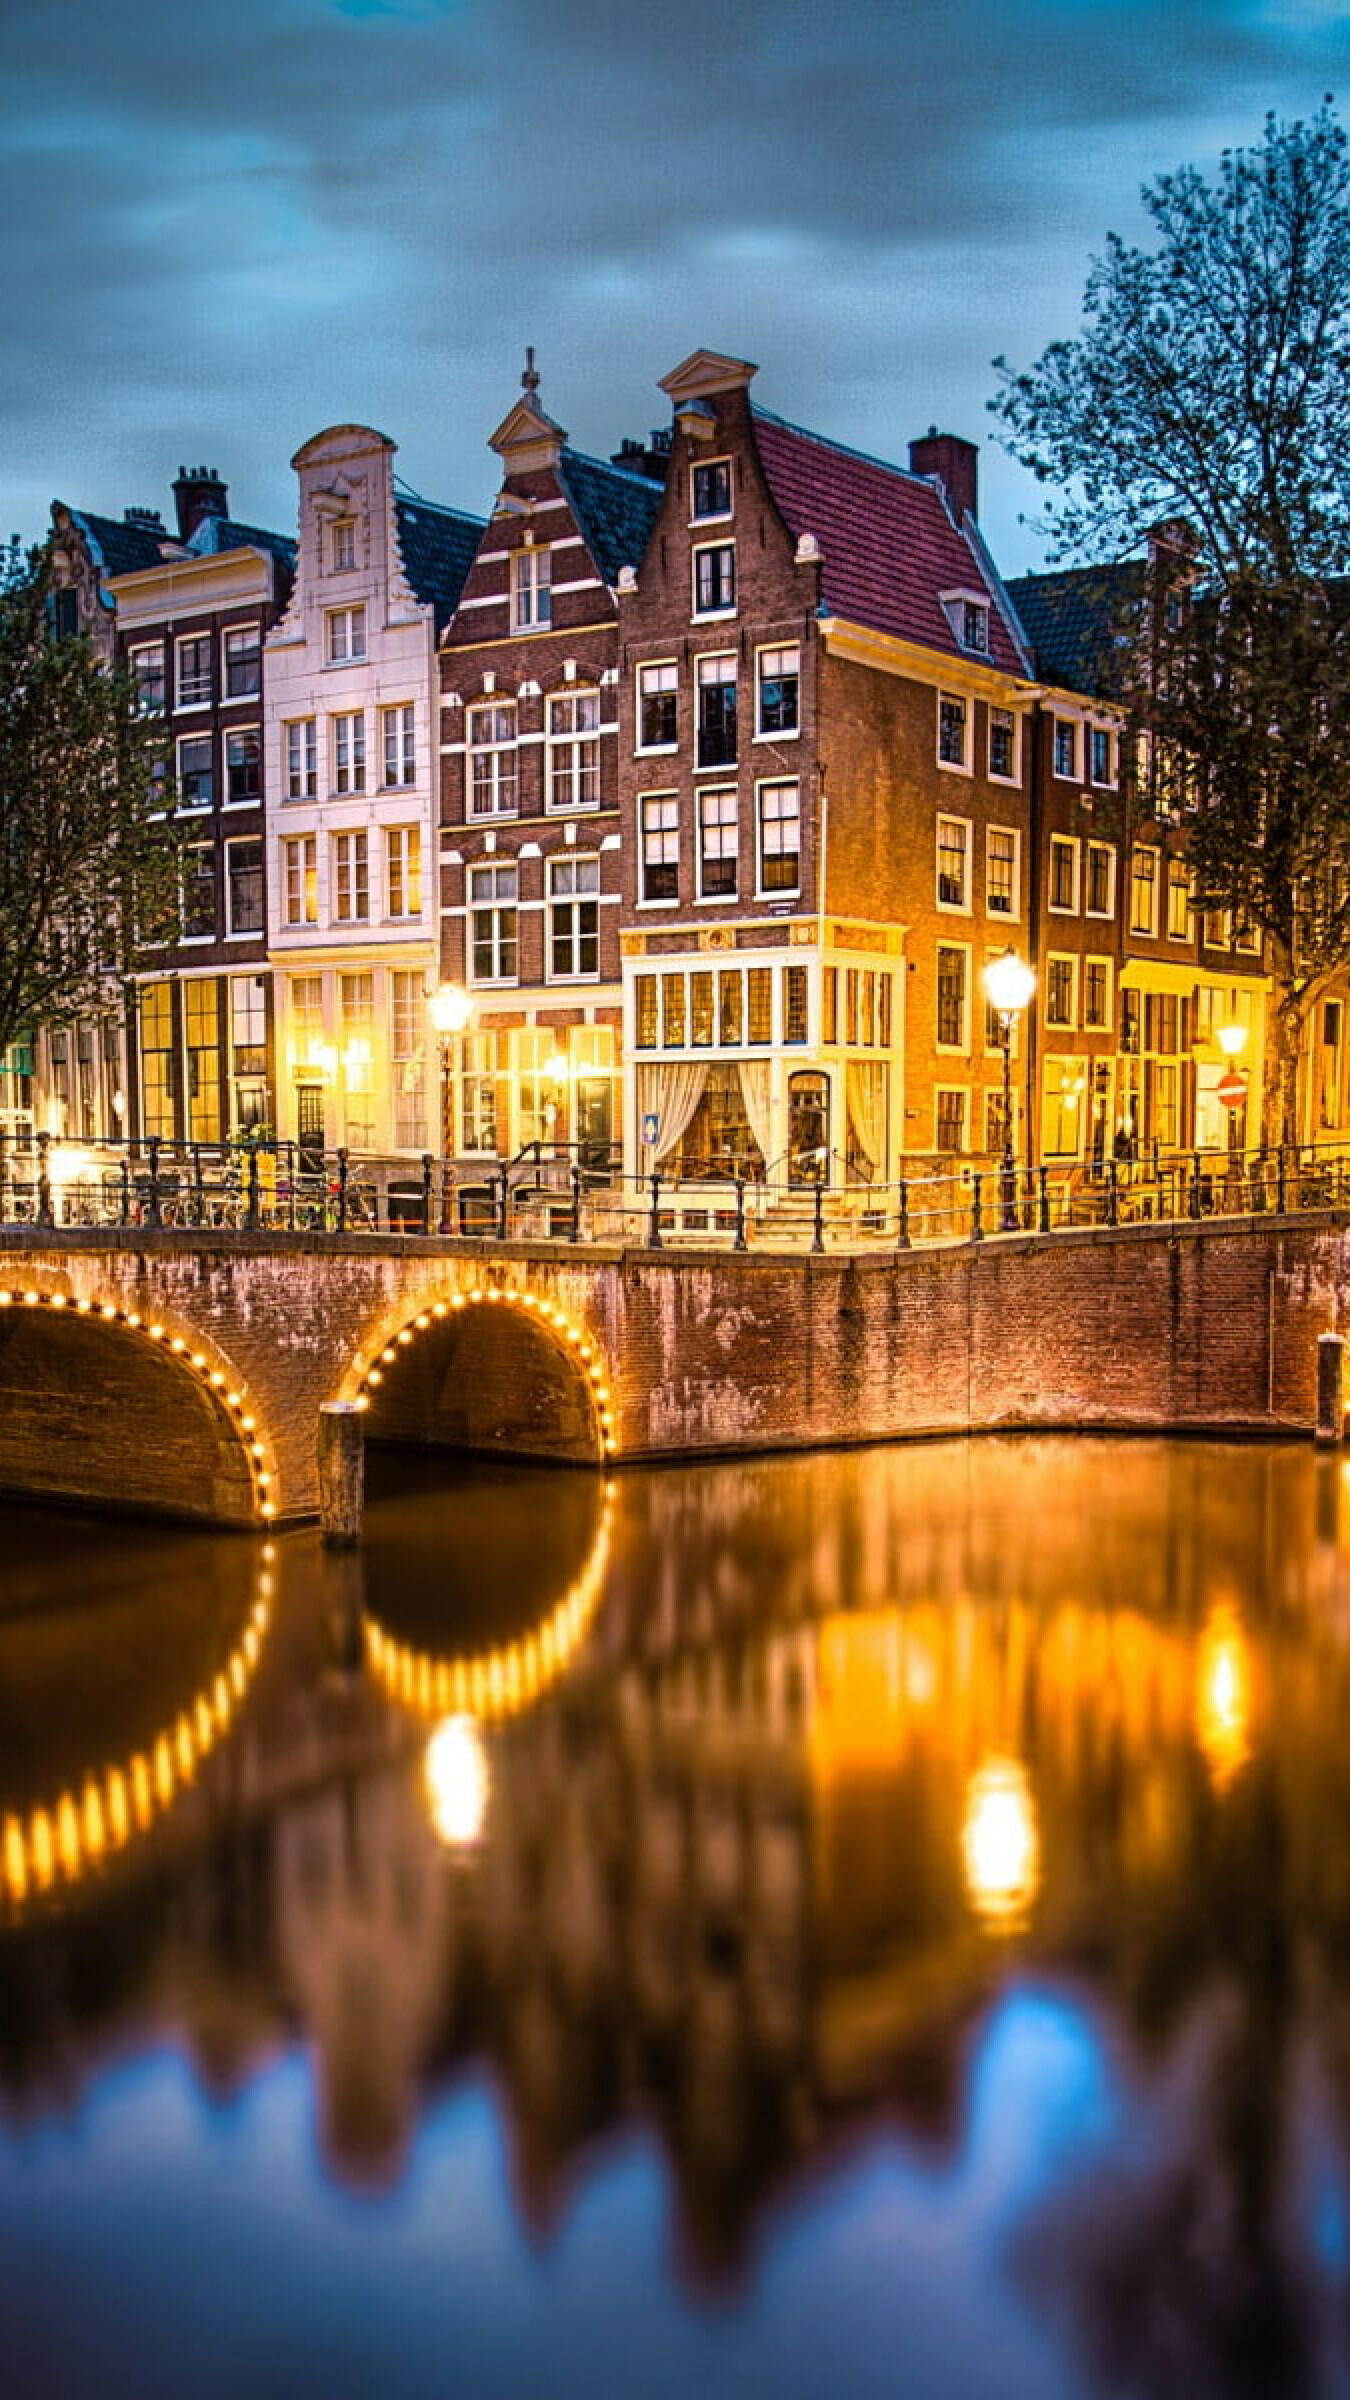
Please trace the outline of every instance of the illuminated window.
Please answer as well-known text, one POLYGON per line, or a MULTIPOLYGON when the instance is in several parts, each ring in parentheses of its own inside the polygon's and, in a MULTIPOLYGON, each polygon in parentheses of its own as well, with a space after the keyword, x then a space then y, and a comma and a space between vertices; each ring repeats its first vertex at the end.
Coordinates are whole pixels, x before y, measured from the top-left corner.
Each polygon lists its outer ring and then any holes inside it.
POLYGON ((422 910, 420 830, 417 826, 389 827, 385 833, 386 894, 387 914, 390 919, 420 918, 422 910))
POLYGON ((969 878, 970 827, 967 821, 940 815, 937 821, 937 900, 939 907, 967 911, 970 903, 969 878))
POLYGON ((284 921, 289 927, 318 922, 317 841, 314 835, 283 839, 281 846, 284 896, 284 921))
POLYGON ((989 827, 986 837, 986 908, 989 914, 1015 917, 1018 913, 1018 834, 1013 828, 989 827))
POLYGON ((1157 932, 1158 868, 1158 851, 1153 845, 1135 845, 1132 858, 1130 931, 1136 934, 1152 936, 1157 932))
POLYGON ((796 781, 762 785, 758 792, 760 891, 772 895, 796 893, 800 886, 800 831, 799 790, 796 781))
POLYGON ((968 1019, 968 954, 964 947, 940 946, 937 951, 937 979, 936 1038, 939 1047, 966 1051, 969 1046, 968 1019))

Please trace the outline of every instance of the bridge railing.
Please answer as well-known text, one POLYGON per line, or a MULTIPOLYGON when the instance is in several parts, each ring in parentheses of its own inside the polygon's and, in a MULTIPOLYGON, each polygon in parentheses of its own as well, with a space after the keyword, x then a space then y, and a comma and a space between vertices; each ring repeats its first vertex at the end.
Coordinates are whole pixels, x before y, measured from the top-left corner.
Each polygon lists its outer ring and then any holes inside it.
POLYGON ((0 1132, 0 1226, 234 1229, 344 1236, 398 1232, 424 1236, 796 1250, 917 1249, 1083 1227, 1190 1221, 1350 1206, 1350 1144, 1161 1153, 1156 1147, 1139 1159, 1008 1167, 995 1157, 929 1162, 888 1183, 869 1179, 849 1160, 825 1149, 789 1156, 766 1174, 730 1158, 687 1159, 627 1176, 609 1146, 528 1143, 514 1158, 467 1169, 428 1153, 413 1158, 326 1151, 296 1141, 183 1142, 166 1139, 89 1141, 45 1135, 20 1140, 0 1132))

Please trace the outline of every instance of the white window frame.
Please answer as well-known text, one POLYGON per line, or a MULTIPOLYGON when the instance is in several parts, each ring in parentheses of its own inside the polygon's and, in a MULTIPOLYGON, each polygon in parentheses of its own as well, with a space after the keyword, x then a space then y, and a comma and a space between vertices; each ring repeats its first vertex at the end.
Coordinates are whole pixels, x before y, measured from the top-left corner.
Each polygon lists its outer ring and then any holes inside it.
POLYGON ((317 834, 310 832, 281 837, 282 920, 285 927, 301 927, 319 922, 318 856, 317 834))
POLYGON ((264 755, 262 729, 257 725, 230 725, 225 730, 222 743, 222 806, 238 810, 259 808, 263 805, 264 787, 264 755), (251 737, 255 745, 258 789, 256 794, 234 799, 230 793, 231 744, 251 737))
POLYGON ((755 836, 756 898, 774 902, 799 897, 802 891, 803 829, 800 780, 795 777, 772 777, 757 781, 755 787, 755 836), (781 816, 771 819, 766 818, 765 807, 768 794, 775 791, 791 791, 795 794, 796 852, 796 878, 791 885, 767 885, 765 873, 766 858, 771 855, 786 856, 785 852, 770 853, 766 847, 765 830, 767 822, 786 823, 787 819, 781 816))
POLYGON ((737 767, 741 750, 741 720, 739 686, 739 659, 735 650, 698 654, 694 663, 694 773, 723 775, 737 767), (735 747, 731 757, 705 763, 701 757, 702 728, 701 713, 701 696, 704 690, 723 691, 730 687, 734 694, 734 717, 735 747), (732 666, 732 676, 704 677, 704 670, 728 665, 732 666))
POLYGON ((491 857, 472 862, 466 876, 466 960, 471 984, 509 989, 519 984, 519 864, 514 857, 491 857), (478 944, 476 917, 487 914, 492 920, 489 946, 495 971, 480 974, 476 956, 478 944), (503 915, 509 913, 511 924, 509 941, 515 955, 515 970, 507 975, 496 970, 508 947, 502 931, 503 915), (501 874, 509 874, 515 883, 511 896, 497 892, 496 881, 501 874), (490 878, 491 888, 486 899, 477 897, 475 885, 484 877, 490 878))
POLYGON ((1130 938, 1156 939, 1158 935, 1160 890, 1163 880, 1161 868, 1162 853, 1159 845, 1150 843, 1135 843, 1131 848, 1128 922, 1127 931, 1130 938), (1135 892, 1136 888, 1135 861, 1137 855, 1150 855, 1154 862, 1152 885, 1151 921, 1146 927, 1135 923, 1135 892))
POLYGON ((1081 1030, 1085 1033, 1112 1034, 1115 1022, 1114 961, 1109 955, 1098 953, 1087 953, 1083 956, 1079 988, 1079 999, 1081 1015, 1081 1030), (1088 968, 1098 966, 1105 969, 1105 1015, 1101 1023, 1090 1020, 1087 1015, 1087 996, 1088 968))
POLYGON ((939 1055, 970 1058, 972 1050, 973 948, 969 941, 944 940, 936 941, 934 954, 933 1008, 934 1049, 939 1055), (942 951, 960 952, 965 958, 965 970, 963 978, 961 1039, 956 1044, 940 1038, 940 955, 942 951))
POLYGON ((1055 832, 1050 835, 1046 882, 1046 908, 1048 914, 1077 916, 1080 912, 1081 886, 1081 843, 1078 837, 1055 832), (1067 849, 1070 859, 1070 898, 1067 902, 1054 900, 1056 861, 1067 849))
POLYGON ((517 702, 492 694, 470 705, 466 711, 466 771, 465 822, 486 822, 519 814, 519 723, 517 702), (480 719, 499 716, 509 721, 509 736, 496 733, 486 742, 475 741, 475 722, 480 719), (489 762, 485 782, 492 804, 484 809, 477 805, 478 778, 476 770, 479 759, 489 762), (502 793, 509 785, 509 798, 503 802, 502 793))
POLYGON ((593 983, 600 981, 600 933, 601 863, 598 854, 567 849, 548 858, 545 981, 555 984, 593 983), (570 873, 583 866, 594 871, 594 889, 587 891, 559 892, 555 887, 560 874, 570 873), (574 960, 572 968, 560 973, 555 964, 555 944, 560 911, 571 920, 565 935, 574 960), (596 964, 592 969, 576 963, 581 957, 587 936, 580 923, 579 911, 591 907, 594 914, 593 938, 596 964))
POLYGON ((1022 914, 1020 903, 1022 840, 1020 828, 999 823, 986 825, 985 844, 985 912, 987 917, 1001 924, 1019 923, 1022 914), (990 842, 995 834, 1010 838, 1013 844, 1011 875, 1011 906, 1005 910, 994 906, 990 897, 992 887, 990 842))
POLYGON ((356 519, 350 515, 333 519, 329 529, 329 564, 331 572, 340 573, 354 571, 356 564, 356 519))
POLYGON ((1079 992, 1079 955, 1075 952, 1051 952, 1046 954, 1044 984, 1044 1024, 1046 1032, 1071 1032, 1078 1030, 1079 992), (1050 1014, 1050 999, 1052 980, 1051 970, 1058 966, 1067 966, 1069 970, 1069 1013, 1061 1018, 1050 1014))
POLYGON ((639 793, 637 802, 638 824, 638 907, 644 909, 671 909, 679 906, 680 841, 679 794, 675 791, 660 790, 639 793), (668 896, 648 897, 646 891, 648 865, 667 867, 674 864, 676 891, 668 896), (662 844, 662 856, 654 860, 649 859, 648 844, 654 833, 662 844), (663 820, 654 827, 648 825, 648 809, 654 804, 660 804, 663 820), (674 840, 674 859, 665 855, 665 846, 673 833, 674 840), (674 812, 670 822, 664 821, 667 808, 674 812))
POLYGON ((1079 782, 1081 724, 1078 719, 1055 711, 1051 721, 1051 772, 1058 781, 1079 782), (1072 742, 1073 765, 1066 769, 1062 768, 1059 762, 1060 737, 1062 731, 1068 733, 1072 742))
POLYGON ((222 629, 221 642, 222 676, 222 704, 261 698, 262 689, 262 634, 260 622, 231 625, 222 629), (232 691, 230 687, 231 657, 231 645, 242 635, 251 635, 256 679, 247 690, 232 691))
POLYGON ((366 792, 365 711, 359 710, 335 712, 330 718, 330 759, 331 789, 337 797, 359 796, 366 792))
POLYGON ((1020 711, 989 703, 986 727, 986 773, 990 781, 1008 788, 1020 788, 1022 781, 1022 741, 1023 719, 1020 711), (1012 771, 1006 774, 994 769, 992 762, 992 741, 995 716, 1005 717, 1010 723, 1012 731, 1012 771))
POLYGON ((636 756, 669 755, 678 749, 679 668, 678 659, 642 660, 635 669, 636 737, 634 748, 636 756), (675 699, 676 729, 674 738, 667 742, 647 744, 643 739, 644 677, 650 674, 669 675, 673 681, 659 687, 661 693, 669 692, 675 699))
POLYGON ((380 710, 381 788, 387 790, 412 788, 416 781, 416 737, 415 704, 409 700, 382 705, 380 710))
POLYGON ((200 708, 211 708, 214 694, 214 665, 210 632, 178 636, 174 642, 174 663, 173 696, 175 712, 183 713, 200 708), (184 652, 205 643, 208 662, 205 677, 205 688, 199 697, 189 699, 184 697, 185 683, 183 665, 184 652))
POLYGON ((753 739, 771 742, 797 741, 801 736, 802 643, 794 640, 758 646, 755 653, 754 693, 755 697, 755 719, 753 739), (771 657, 778 658, 789 652, 795 653, 797 663, 795 672, 796 694, 796 719, 792 727, 775 728, 765 727, 763 709, 764 661, 771 657))
POLYGON ((734 464, 729 454, 695 459, 689 466, 689 521, 691 528, 729 522, 734 514, 734 464), (695 496, 697 474, 719 466, 726 469, 728 501, 724 509, 701 512, 697 509, 695 496))
POLYGON ((1118 851, 1114 843, 1090 839, 1085 846, 1083 893, 1084 903, 1083 912, 1084 916, 1098 922, 1114 919, 1116 912, 1117 868, 1118 851), (1105 853, 1107 857, 1107 905, 1100 910, 1090 905, 1091 878, 1091 857, 1097 853, 1105 853))
POLYGON ((177 736, 175 743, 175 784, 177 795, 176 807, 178 815, 206 816, 210 814, 217 801, 219 770, 218 749, 214 733, 196 732, 177 736), (195 799, 185 803, 182 797, 183 770, 182 765, 182 753, 189 744, 204 744, 210 754, 211 798, 205 801, 195 799))
POLYGON ((724 539, 716 542, 694 544, 691 556, 691 621, 706 622, 736 617, 738 601, 738 581, 735 539, 724 539), (729 551, 731 559, 731 585, 732 597, 729 603, 722 601, 706 608, 699 605, 699 567, 701 558, 729 551))
POLYGON ((388 922, 419 922, 423 914, 421 828, 415 823, 384 827, 385 913, 388 922), (396 889, 403 903, 395 906, 396 889))
POLYGON ((283 727, 285 759, 286 797, 291 801, 317 798, 318 788, 317 743, 317 719, 312 716, 285 720, 283 727))
POLYGON ((367 827, 357 827, 334 832, 332 836, 333 890, 333 923, 343 925, 370 923, 370 886, 369 837, 367 827), (358 908, 357 903, 363 896, 365 906, 358 908))
POLYGON ((138 712, 145 715, 164 713, 169 700, 168 680, 163 640, 129 645, 126 652, 127 665, 135 686, 138 712), (158 663, 153 679, 159 684, 160 698, 149 706, 144 699, 144 678, 138 661, 156 659, 158 663))
POLYGON ((1085 761, 1086 779, 1094 789, 1113 790, 1117 788, 1119 777, 1119 739, 1115 728, 1099 723, 1089 723, 1086 729, 1087 755, 1085 761), (1095 750, 1098 740, 1103 738, 1107 741, 1109 772, 1105 777, 1099 777, 1096 772, 1095 750))
POLYGON ((938 1158, 958 1158, 969 1154, 970 1140, 970 1085, 953 1085, 945 1082, 933 1086, 933 1155, 938 1158), (961 1105, 961 1141, 956 1148, 947 1148, 939 1143, 940 1103, 944 1097, 960 1099, 961 1105))
POLYGON ((972 908, 972 875, 973 821, 944 810, 937 813, 935 828, 934 889, 935 905, 939 913, 969 916, 972 908), (962 876, 962 897, 955 901, 942 897, 943 866, 943 830, 947 827, 958 829, 961 837, 962 876))
POLYGON ((739 896, 739 794, 735 785, 708 784, 698 787, 695 795, 697 894, 699 901, 716 906, 733 905, 739 896), (708 889, 704 873, 710 858, 721 864, 729 858, 732 866, 731 890, 724 892, 708 889), (716 850, 709 852, 705 835, 710 829, 718 837, 716 850), (711 828, 706 824, 705 813, 712 805, 718 812, 711 828), (725 848, 725 837, 729 827, 732 847, 725 848), (731 803, 729 816, 723 813, 722 804, 731 803))
POLYGON ((598 687, 578 684, 547 695, 545 706, 546 744, 546 806, 551 814, 594 810, 601 806, 601 696, 598 687), (582 702, 592 711, 593 723, 580 730, 574 725, 555 731, 555 712, 575 711, 582 702), (574 796, 558 798, 560 773, 574 796), (594 787, 589 797, 582 796, 587 781, 594 787))
POLYGON ((512 554, 510 568, 510 617, 512 632, 535 632, 549 629, 552 624, 552 552, 547 544, 523 543, 512 554))
POLYGON ((325 611, 325 636, 324 655, 326 667, 340 667, 364 661, 368 655, 368 635, 366 603, 353 603, 325 611))
POLYGON ((973 707, 969 696, 948 690, 939 689, 936 696, 935 758, 941 772, 970 776, 972 772, 973 726, 973 707), (943 737, 943 706, 958 706, 962 712, 963 741, 961 760, 945 758, 942 753, 943 737))

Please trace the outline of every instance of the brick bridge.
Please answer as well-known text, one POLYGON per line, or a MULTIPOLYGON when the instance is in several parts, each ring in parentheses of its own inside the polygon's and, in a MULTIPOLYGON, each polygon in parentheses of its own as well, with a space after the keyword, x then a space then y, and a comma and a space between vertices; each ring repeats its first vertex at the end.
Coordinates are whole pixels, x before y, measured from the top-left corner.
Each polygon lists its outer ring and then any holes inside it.
POLYGON ((1315 1415, 1316 1337, 1350 1315, 1349 1212, 1058 1232, 906 1253, 727 1254, 383 1236, 114 1229, 0 1231, 0 1487, 236 1524, 307 1516, 316 1510, 315 1434, 320 1402, 343 1398, 364 1402, 371 1437, 591 1464, 1007 1428, 1310 1430, 1315 1415))

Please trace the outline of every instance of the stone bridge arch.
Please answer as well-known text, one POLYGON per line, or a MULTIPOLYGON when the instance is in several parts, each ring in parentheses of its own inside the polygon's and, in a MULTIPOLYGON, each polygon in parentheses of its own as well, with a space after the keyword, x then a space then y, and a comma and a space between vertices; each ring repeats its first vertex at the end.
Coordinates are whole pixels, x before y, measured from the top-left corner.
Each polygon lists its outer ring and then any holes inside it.
POLYGON ((616 1457, 618 1440, 610 1373, 599 1346, 583 1324, 549 1294, 530 1287, 474 1279, 411 1306, 406 1297, 387 1310, 353 1354, 337 1397, 355 1401, 367 1414, 368 1437, 449 1450, 601 1466, 616 1457))
POLYGON ((69 1280, 35 1276, 18 1285, 0 1283, 0 1488, 34 1498, 77 1498, 80 1503, 223 1525, 260 1526, 277 1515, 277 1481, 267 1436, 249 1404, 243 1382, 217 1344, 170 1318, 132 1308, 111 1286, 73 1289, 69 1280))

